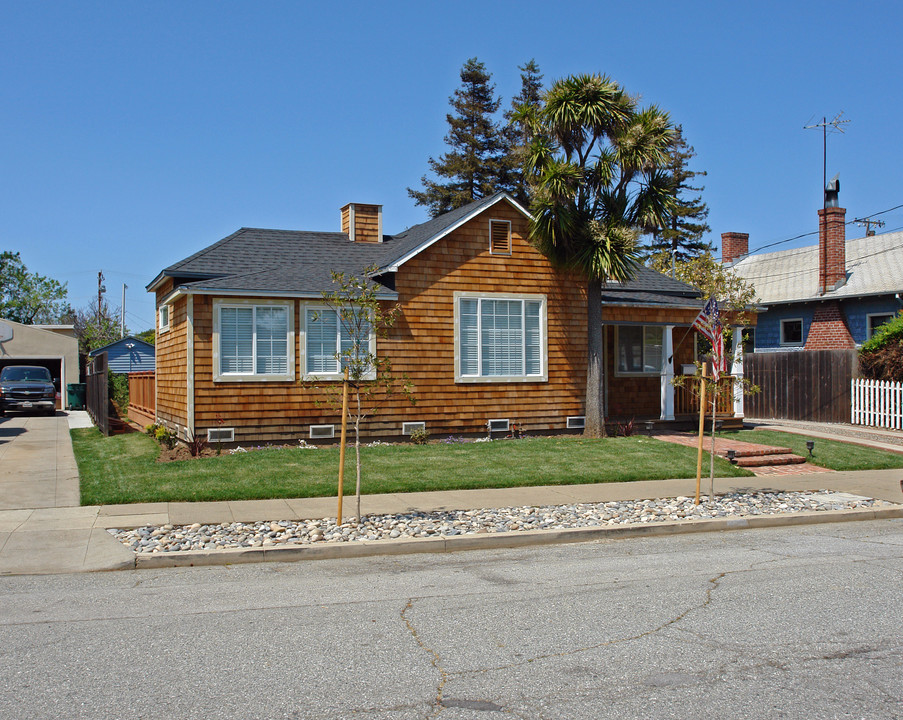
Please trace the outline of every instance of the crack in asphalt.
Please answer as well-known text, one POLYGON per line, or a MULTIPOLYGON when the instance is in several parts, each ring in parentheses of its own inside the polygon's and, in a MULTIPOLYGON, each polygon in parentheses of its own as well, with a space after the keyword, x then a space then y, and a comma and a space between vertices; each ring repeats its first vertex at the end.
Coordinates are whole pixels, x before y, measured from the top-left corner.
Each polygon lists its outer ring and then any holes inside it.
POLYGON ((671 627, 682 620, 692 612, 704 609, 712 602, 712 594, 718 587, 722 579, 729 574, 726 570, 709 579, 704 600, 699 604, 689 607, 677 616, 654 628, 635 635, 605 641, 591 645, 560 652, 537 655, 528 659, 494 667, 450 673, 448 675, 461 676, 471 675, 510 669, 528 664, 538 660, 566 657, 605 647, 616 645, 641 639, 658 633, 671 627))
POLYGON ((438 716, 442 711, 443 707, 442 703, 444 687, 448 679, 449 675, 443 666, 439 654, 425 643, 419 634, 408 616, 408 612, 413 608, 414 601, 418 598, 410 598, 401 613, 401 617, 412 637, 421 649, 428 653, 431 664, 439 674, 439 680, 436 691, 434 711, 425 717, 429 718, 438 716))

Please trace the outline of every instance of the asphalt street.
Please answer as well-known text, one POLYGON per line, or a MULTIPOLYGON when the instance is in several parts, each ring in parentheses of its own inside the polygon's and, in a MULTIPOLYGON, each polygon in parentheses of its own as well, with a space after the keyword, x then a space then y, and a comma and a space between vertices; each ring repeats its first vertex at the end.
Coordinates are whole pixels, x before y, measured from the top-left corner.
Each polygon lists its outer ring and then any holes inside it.
POLYGON ((0 718, 443 718, 779 718, 903 718, 903 520, 885 520, 466 553, 64 575, 0 577, 0 718))

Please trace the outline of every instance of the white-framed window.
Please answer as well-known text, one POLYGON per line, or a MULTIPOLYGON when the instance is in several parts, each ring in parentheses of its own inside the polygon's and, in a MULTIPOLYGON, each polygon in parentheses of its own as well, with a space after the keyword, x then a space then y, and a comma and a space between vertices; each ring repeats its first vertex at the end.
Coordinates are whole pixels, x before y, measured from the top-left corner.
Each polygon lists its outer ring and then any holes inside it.
POLYGON ((490 220, 490 254, 495 255, 505 255, 510 256, 512 253, 511 230, 511 221, 490 220))
POLYGON ((789 318, 780 320, 780 344, 788 346, 799 346, 803 345, 803 322, 802 318, 789 318))
POLYGON ((616 331, 617 365, 617 375, 660 375, 662 366, 663 342, 664 326, 617 326, 616 331))
POLYGON ((475 294, 456 292, 454 296, 455 331, 455 382, 518 382, 547 381, 546 296, 537 294, 514 295, 497 293, 475 294))
POLYGON ((214 299, 214 381, 281 381, 294 379, 294 310, 292 301, 242 300, 214 299))
POLYGON ((171 309, 167 303, 158 308, 158 320, 159 332, 167 332, 170 328, 170 313, 171 309))
POLYGON ((880 326, 893 319, 894 315, 893 313, 876 313, 872 314, 867 314, 867 339, 873 337, 880 326))
MULTIPOLYGON (((355 334, 352 330, 358 322, 352 317, 343 320, 340 311, 325 305, 314 305, 308 304, 303 307, 304 343, 303 373, 306 378, 312 379, 341 380, 347 360, 339 357, 352 350, 355 334)), ((362 354, 376 355, 376 336, 369 324, 363 323, 361 327, 361 334, 368 334, 367 347, 362 350, 362 354)), ((365 379, 373 379, 374 373, 365 374, 365 379)))

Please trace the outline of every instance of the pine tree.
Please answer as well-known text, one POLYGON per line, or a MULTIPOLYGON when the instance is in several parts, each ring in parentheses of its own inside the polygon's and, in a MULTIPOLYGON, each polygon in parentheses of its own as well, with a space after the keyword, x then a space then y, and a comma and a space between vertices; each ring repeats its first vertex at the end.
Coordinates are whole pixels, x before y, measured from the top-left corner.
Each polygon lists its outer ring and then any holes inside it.
POLYGON ((524 173, 524 166, 529 153, 529 145, 532 138, 533 129, 527 119, 541 106, 542 80, 543 76, 534 58, 518 68, 521 72, 521 92, 512 99, 511 106, 504 114, 505 124, 502 134, 504 144, 501 168, 499 187, 509 193, 524 207, 528 207, 529 203, 528 183, 524 173))
POLYGON ((670 179, 675 198, 674 204, 664 225, 655 232, 649 247, 649 258, 658 260, 656 264, 672 267, 672 263, 685 262, 713 250, 712 244, 702 240, 704 234, 712 230, 705 221, 710 211, 701 196, 704 186, 694 188, 693 181, 698 176, 706 176, 708 172, 689 170, 688 163, 696 154, 694 148, 686 143, 680 126, 676 126, 674 139, 669 152, 669 162, 663 169, 670 179))
POLYGON ((446 115, 450 129, 445 141, 450 150, 438 159, 429 158, 430 171, 438 178, 434 181, 425 174, 421 179, 423 190, 408 189, 408 194, 420 205, 428 206, 430 215, 434 217, 496 192, 499 188, 499 175, 504 146, 502 134, 493 117, 501 104, 495 93, 495 85, 490 83, 491 75, 476 57, 465 61, 460 73, 461 85, 448 100, 454 111, 446 115))

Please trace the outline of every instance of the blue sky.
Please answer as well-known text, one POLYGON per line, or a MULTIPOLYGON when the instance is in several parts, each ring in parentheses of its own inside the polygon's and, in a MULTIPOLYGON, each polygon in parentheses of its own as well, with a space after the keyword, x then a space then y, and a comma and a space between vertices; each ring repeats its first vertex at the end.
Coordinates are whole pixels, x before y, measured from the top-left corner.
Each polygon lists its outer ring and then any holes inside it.
MULTIPOLYGON (((123 282, 127 284, 127 325, 136 332, 153 326, 153 299, 143 288, 160 270, 243 226, 338 231, 340 206, 350 201, 383 204, 385 231, 393 233, 427 218, 405 193, 427 171, 427 157, 443 153, 448 98, 458 85, 460 65, 474 55, 486 64, 506 106, 519 87, 519 65, 535 57, 548 82, 572 73, 603 72, 669 112, 697 153, 693 168, 708 171, 705 194, 715 244, 725 230, 749 232, 751 248, 814 230, 821 201, 822 137, 802 125, 844 112, 846 134, 828 137, 828 176, 841 173, 841 202, 852 219, 903 204, 900 137, 903 4, 896 2, 766 2, 752 3, 654 2, 346 2, 339 4, 288 2, 0 2, 0 249, 19 250, 29 269, 67 282, 73 306, 84 307, 96 292, 97 271, 104 270, 109 301, 119 306, 123 282)), ((885 231, 903 226, 902 209, 883 215, 885 231)))

